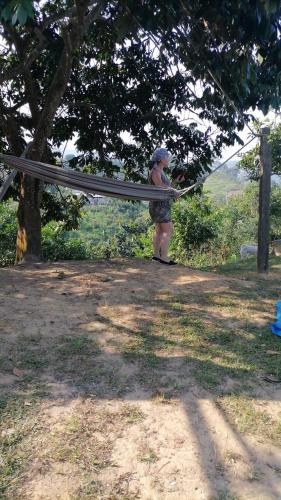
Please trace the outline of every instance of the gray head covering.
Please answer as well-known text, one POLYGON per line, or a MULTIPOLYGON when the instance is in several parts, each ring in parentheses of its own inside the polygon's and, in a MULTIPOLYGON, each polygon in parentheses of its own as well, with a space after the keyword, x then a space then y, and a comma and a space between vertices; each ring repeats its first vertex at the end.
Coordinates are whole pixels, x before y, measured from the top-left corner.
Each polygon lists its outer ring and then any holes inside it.
POLYGON ((162 160, 167 159, 165 158, 170 158, 171 155, 170 154, 166 148, 157 148, 154 152, 152 156, 151 161, 155 163, 155 162, 159 162, 162 160))

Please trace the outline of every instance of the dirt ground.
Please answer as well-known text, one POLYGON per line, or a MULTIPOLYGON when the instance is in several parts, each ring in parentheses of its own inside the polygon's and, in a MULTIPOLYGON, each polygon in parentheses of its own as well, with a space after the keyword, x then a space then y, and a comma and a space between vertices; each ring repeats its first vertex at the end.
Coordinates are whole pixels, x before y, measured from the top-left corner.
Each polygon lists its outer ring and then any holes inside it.
POLYGON ((264 372, 278 376, 281 340, 268 333, 277 295, 261 284, 248 280, 191 270, 182 266, 167 268, 157 263, 138 259, 95 262, 69 262, 0 269, 0 339, 1 345, 0 382, 2 415, 0 425, 1 450, 2 498, 38 499, 192 499, 258 499, 281 499, 281 384, 264 382, 264 372))

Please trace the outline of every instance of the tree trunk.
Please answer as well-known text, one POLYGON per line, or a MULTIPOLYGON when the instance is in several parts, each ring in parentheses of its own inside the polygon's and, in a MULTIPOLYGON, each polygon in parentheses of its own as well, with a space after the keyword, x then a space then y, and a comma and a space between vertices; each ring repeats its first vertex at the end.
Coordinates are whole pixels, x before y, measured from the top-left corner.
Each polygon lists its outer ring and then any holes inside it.
MULTIPOLYGON (((63 49, 45 99, 44 105, 40 114, 36 103, 31 102, 31 110, 35 128, 34 136, 31 147, 27 155, 31 160, 42 161, 47 145, 47 140, 51 133, 54 118, 70 78, 73 59, 75 53, 80 46, 86 30, 86 21, 89 16, 93 20, 98 17, 104 8, 104 1, 100 0, 88 15, 87 13, 89 6, 90 0, 76 0, 77 18, 70 18, 68 25, 64 27, 61 32, 64 42, 63 49)), ((19 226, 17 238, 16 259, 16 263, 23 262, 32 262, 41 260, 42 256, 41 239, 41 217, 40 213, 41 191, 42 183, 38 180, 31 177, 25 174, 21 174, 21 181, 20 198, 18 212, 18 220, 19 226)), ((26 86, 31 97, 34 95, 34 89, 33 82, 28 77, 26 80, 26 86)))
POLYGON ((41 190, 41 182, 25 174, 21 174, 21 178, 20 197, 17 215, 18 215, 18 222, 19 226, 18 230, 16 248, 16 263, 25 262, 33 262, 42 260, 41 235, 41 217, 40 212, 41 190))

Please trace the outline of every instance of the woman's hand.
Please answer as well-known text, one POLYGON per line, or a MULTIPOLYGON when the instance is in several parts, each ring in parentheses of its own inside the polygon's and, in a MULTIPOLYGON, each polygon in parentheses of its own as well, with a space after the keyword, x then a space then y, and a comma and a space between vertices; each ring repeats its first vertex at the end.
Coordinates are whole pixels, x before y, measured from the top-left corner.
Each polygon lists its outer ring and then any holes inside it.
POLYGON ((175 198, 176 199, 177 199, 181 196, 181 192, 175 189, 172 189, 172 192, 175 198))

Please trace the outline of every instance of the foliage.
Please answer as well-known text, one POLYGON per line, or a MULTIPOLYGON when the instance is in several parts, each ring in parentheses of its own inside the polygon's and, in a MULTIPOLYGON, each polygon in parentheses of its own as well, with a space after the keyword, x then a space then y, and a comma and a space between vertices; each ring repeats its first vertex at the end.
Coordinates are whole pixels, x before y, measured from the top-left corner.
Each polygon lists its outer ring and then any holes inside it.
MULTIPOLYGON (((201 267, 236 261, 239 257, 241 244, 255 243, 257 239, 258 209, 258 187, 254 182, 247 186, 243 193, 230 197, 227 202, 219 206, 208 196, 198 194, 175 203, 173 209, 173 218, 175 231, 171 244, 171 252, 176 259, 196 267, 201 267)), ((150 257, 152 253, 152 238, 153 228, 148 215, 147 204, 115 201, 111 204, 87 207, 84 212, 79 229, 66 232, 64 223, 52 221, 45 225, 42 230, 43 242, 43 255, 46 260, 76 260, 121 257, 150 257)), ((13 205, 4 204, 0 206, 0 266, 9 265, 14 262, 14 249, 16 234, 16 213, 13 205)), ((271 229, 270 240, 281 239, 281 188, 275 185, 272 189, 271 204, 271 229)))
POLYGON ((148 231, 151 226, 150 221, 141 219, 137 222, 132 222, 128 224, 122 226, 121 231, 117 233, 116 238, 116 250, 120 256, 134 257, 132 256, 150 257, 152 253, 152 248, 151 239, 152 241, 151 230, 148 234, 148 231))
POLYGON ((44 227, 42 231, 42 240, 43 258, 47 260, 53 261, 60 260, 83 260, 89 258, 89 252, 87 247, 80 239, 75 239, 67 240, 65 236, 65 232, 63 226, 55 222, 51 222, 44 227))
POLYGON ((230 164, 222 168, 218 171, 208 177, 203 187, 203 192, 211 197, 216 203, 221 204, 225 203, 226 200, 235 193, 242 192, 248 182, 248 178, 244 172, 243 173, 237 168, 236 163, 232 165, 230 161, 230 164))
POLYGON ((17 234, 17 230, 16 213, 14 207, 11 206, 5 203, 0 203, 0 267, 3 266, 13 264, 15 260, 15 243, 17 234))
MULTIPOLYGON (((83 2, 50 0, 35 2, 28 0, 1 0, 0 7, 2 21, 1 34, 3 41, 0 58, 1 94, 1 113, 4 118, 1 122, 2 150, 20 154, 25 147, 25 136, 34 137, 39 149, 49 140, 45 153, 52 159, 52 146, 59 147, 77 133, 77 146, 80 153, 72 163, 73 167, 112 175, 120 170, 120 165, 112 160, 119 157, 126 178, 145 181, 145 166, 151 151, 158 145, 165 144, 177 158, 178 163, 189 163, 187 184, 196 178, 203 168, 208 169, 214 157, 219 155, 224 144, 233 144, 237 138, 236 129, 243 128, 243 121, 214 83, 210 71, 216 77, 248 121, 247 109, 257 107, 266 112, 270 105, 278 108, 280 81, 280 42, 279 31, 280 2, 257 0, 254 9, 250 0, 242 2, 223 0, 181 2, 157 0, 132 0, 109 2, 97 2, 97 12, 95 16, 90 1, 84 15, 81 11, 83 2), (81 42, 75 53, 69 75, 63 66, 64 56, 69 48, 66 33, 72 38, 72 27, 78 21, 79 26, 86 23, 81 42), (218 130, 215 136, 201 131, 200 120, 210 120, 218 130), (64 75, 66 80, 61 99, 57 99, 57 83, 61 84, 64 75), (193 117, 182 123, 180 113, 189 108, 193 117), (125 131, 133 139, 130 144, 124 138, 125 131), (29 106, 31 114, 26 111, 29 106)), ((47 196, 43 196, 43 209, 46 215, 51 207, 47 196)), ((58 220, 67 213, 54 203, 58 211, 58 220)), ((7 196, 16 195, 11 189, 7 196)))
POLYGON ((208 197, 204 195, 197 195, 178 202, 174 205, 173 216, 175 229, 175 233, 172 244, 172 248, 175 253, 187 257, 197 251, 211 240, 215 238, 218 233, 219 214, 212 204, 208 197))
POLYGON ((0 0, 0 18, 7 22, 11 22, 13 26, 17 23, 24 25, 29 18, 34 18, 33 0, 0 0))
POLYGON ((241 244, 247 243, 256 242, 257 236, 258 210, 258 191, 256 185, 249 185, 243 193, 231 197, 225 205, 221 209, 222 218, 221 221, 221 227, 218 244, 223 260, 227 260, 232 254, 238 256, 241 244))
MULTIPOLYGON (((272 124, 270 126, 271 131, 269 137, 269 141, 271 145, 272 151, 272 174, 281 175, 281 124, 276 125, 272 124)), ((259 176, 259 145, 257 145, 249 151, 243 154, 242 158, 239 163, 239 167, 244 169, 249 175, 252 180, 258 180, 259 176)))
MULTIPOLYGON (((240 258, 240 246, 243 244, 257 243, 258 217, 258 186, 254 183, 250 183, 243 192, 231 197, 226 203, 219 208, 220 214, 220 228, 217 237, 212 241, 208 251, 207 259, 205 260, 206 264, 211 264, 235 261, 240 258)), ((277 186, 273 186, 271 196, 271 211, 270 234, 270 241, 281 238, 281 215, 280 206, 281 189, 277 186)), ((197 261, 199 256, 196 256, 197 261)))
POLYGON ((280 187, 276 186, 272 186, 271 199, 271 240, 281 239, 281 191, 280 187))
POLYGON ((45 225, 49 222, 54 220, 61 223, 63 226, 64 230, 69 231, 78 228, 83 208, 87 199, 85 195, 77 195, 70 192, 69 194, 69 190, 52 186, 45 190, 43 194, 44 201, 44 205, 41 212, 42 224, 45 225))
POLYGON ((146 256, 151 254, 151 239, 147 232, 151 224, 148 214, 147 204, 141 203, 122 202, 118 200, 112 200, 108 205, 94 206, 88 207, 85 211, 78 231, 68 233, 67 238, 79 238, 91 247, 93 256, 98 256, 108 258, 116 256, 146 256))

